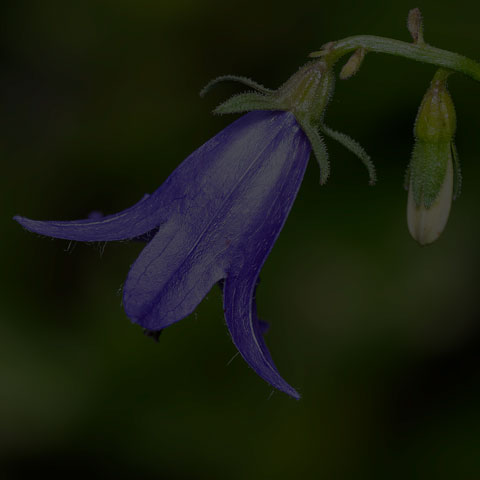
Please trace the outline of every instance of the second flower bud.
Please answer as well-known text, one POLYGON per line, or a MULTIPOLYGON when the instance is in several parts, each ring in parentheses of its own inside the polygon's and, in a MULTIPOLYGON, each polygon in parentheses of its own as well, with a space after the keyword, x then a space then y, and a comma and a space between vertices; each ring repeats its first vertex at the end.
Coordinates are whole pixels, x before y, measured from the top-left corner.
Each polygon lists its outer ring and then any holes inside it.
POLYGON ((413 238, 422 245, 432 243, 439 237, 446 225, 454 195, 459 192, 460 180, 460 172, 454 142, 454 138, 456 127, 456 118, 454 105, 447 88, 448 71, 440 68, 435 75, 423 99, 418 112, 414 130, 415 138, 415 144, 407 175, 408 198, 407 215, 408 228, 413 238))

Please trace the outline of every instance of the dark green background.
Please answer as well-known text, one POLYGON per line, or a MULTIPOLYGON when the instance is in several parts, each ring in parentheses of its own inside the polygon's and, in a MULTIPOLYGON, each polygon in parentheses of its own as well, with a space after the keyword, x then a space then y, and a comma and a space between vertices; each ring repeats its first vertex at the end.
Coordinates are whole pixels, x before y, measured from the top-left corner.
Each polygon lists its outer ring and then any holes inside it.
POLYGON ((409 8, 420 6, 426 19, 426 42, 473 57, 479 57, 478 8, 472 1, 436 2, 335 1, 255 2, 146 1, 11 1, 1 3, 0 64, 1 243, 0 318, 0 479, 34 478, 46 472, 49 478, 215 479, 314 478, 334 479, 480 478, 480 284, 479 85, 458 74, 449 83, 458 113, 457 145, 464 170, 464 193, 454 205, 446 231, 435 245, 421 249, 409 236, 406 225, 406 194, 401 185, 412 147, 412 129, 416 111, 435 69, 405 59, 369 54, 359 75, 339 83, 325 119, 331 127, 347 132, 360 141, 376 161, 379 183, 372 188, 359 161, 340 146, 328 142, 333 173, 327 186, 319 188, 317 164, 311 161, 301 190, 288 221, 263 270, 257 297, 261 316, 272 324, 266 340, 282 375, 304 395, 300 402, 272 390, 237 357, 223 321, 220 292, 215 287, 193 315, 165 331, 157 345, 132 324, 121 309, 121 284, 143 245, 123 242, 98 247, 42 238, 26 232, 10 219, 15 213, 39 219, 77 219, 96 209, 108 214, 124 209, 161 184, 180 161, 236 117, 212 117, 212 107, 241 88, 226 84, 202 100, 197 92, 211 78, 228 73, 244 74, 272 88, 281 85, 322 43, 354 34, 377 34, 409 41, 405 20, 409 8))

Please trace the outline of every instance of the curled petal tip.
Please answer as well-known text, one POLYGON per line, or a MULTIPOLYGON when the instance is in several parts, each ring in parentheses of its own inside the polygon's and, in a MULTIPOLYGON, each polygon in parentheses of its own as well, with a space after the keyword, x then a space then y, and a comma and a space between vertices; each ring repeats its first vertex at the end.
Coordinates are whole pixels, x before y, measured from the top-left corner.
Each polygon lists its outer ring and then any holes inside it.
POLYGON ((300 398, 300 394, 282 378, 274 364, 263 338, 262 325, 257 315, 254 297, 256 280, 254 272, 253 275, 228 276, 225 282, 224 293, 224 306, 226 322, 234 343, 244 359, 255 372, 274 387, 296 399, 300 398))
POLYGON ((131 207, 112 215, 103 216, 98 212, 91 214, 85 219, 70 221, 38 221, 19 216, 13 218, 28 231, 55 238, 88 242, 123 240, 133 239, 149 233, 165 221, 165 207, 162 192, 165 188, 163 184, 153 195, 146 195, 138 202, 131 207))

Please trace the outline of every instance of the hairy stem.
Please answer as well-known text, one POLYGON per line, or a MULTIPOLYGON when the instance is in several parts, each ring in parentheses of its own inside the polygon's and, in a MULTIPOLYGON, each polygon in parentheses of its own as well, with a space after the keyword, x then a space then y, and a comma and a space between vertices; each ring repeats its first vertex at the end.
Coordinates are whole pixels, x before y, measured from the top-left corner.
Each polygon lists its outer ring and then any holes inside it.
POLYGON ((480 64, 464 56, 448 51, 436 48, 426 44, 414 44, 383 37, 364 35, 350 37, 325 45, 321 51, 310 53, 310 57, 325 57, 326 61, 333 63, 343 56, 360 48, 364 48, 368 52, 386 53, 434 65, 462 73, 472 78, 477 81, 480 81, 480 64))

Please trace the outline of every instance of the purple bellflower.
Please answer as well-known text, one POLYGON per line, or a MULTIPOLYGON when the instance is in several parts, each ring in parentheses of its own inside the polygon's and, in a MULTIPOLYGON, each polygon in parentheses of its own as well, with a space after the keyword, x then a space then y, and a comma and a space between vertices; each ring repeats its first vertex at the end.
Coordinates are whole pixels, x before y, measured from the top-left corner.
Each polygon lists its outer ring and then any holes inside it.
POLYGON ((244 359, 256 373, 274 387, 296 398, 300 395, 281 377, 272 360, 263 338, 266 324, 258 319, 255 298, 255 293, 260 271, 284 224, 297 194, 312 150, 320 163, 321 183, 325 182, 329 171, 326 150, 318 130, 334 138, 359 155, 369 169, 372 182, 374 178, 373 166, 362 148, 347 136, 331 130, 322 123, 323 113, 333 90, 334 78, 332 68, 323 59, 306 64, 277 91, 270 91, 246 78, 229 76, 219 78, 210 83, 202 93, 221 80, 237 80, 257 91, 234 96, 215 109, 217 113, 247 113, 215 136, 184 160, 158 189, 131 207, 116 214, 75 221, 37 221, 18 216, 14 219, 28 230, 46 236, 85 242, 110 241, 141 238, 148 242, 128 273, 123 292, 123 305, 129 318, 151 332, 158 332, 192 313, 216 282, 222 286, 225 318, 234 343, 244 359))

